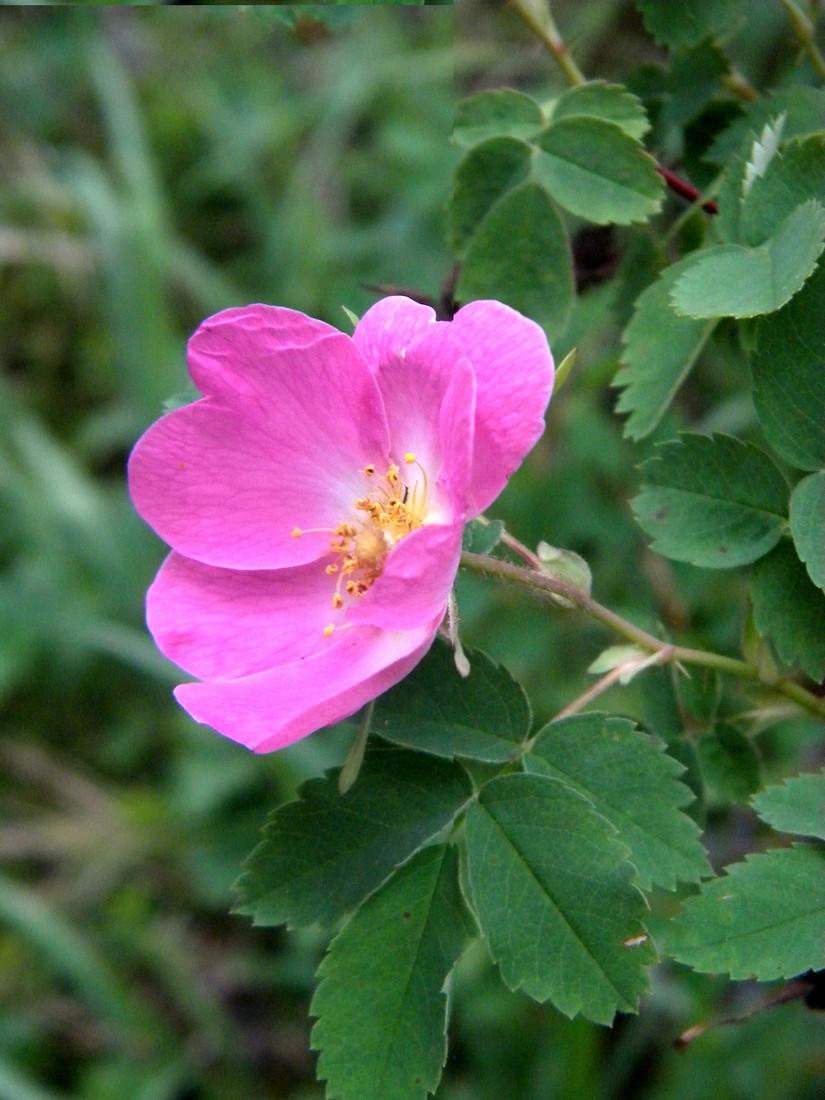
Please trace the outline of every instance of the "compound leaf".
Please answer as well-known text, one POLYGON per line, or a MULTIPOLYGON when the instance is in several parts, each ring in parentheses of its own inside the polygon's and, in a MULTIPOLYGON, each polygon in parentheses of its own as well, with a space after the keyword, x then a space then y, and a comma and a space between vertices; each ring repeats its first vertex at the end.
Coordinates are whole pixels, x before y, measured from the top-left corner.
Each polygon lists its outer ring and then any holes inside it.
POLYGON ((632 881, 635 872, 609 823, 595 812, 589 802, 566 784, 546 776, 513 774, 495 778, 481 790, 477 803, 471 805, 466 818, 469 877, 475 909, 490 950, 507 985, 542 1001, 548 1000, 570 1017, 580 1013, 597 1022, 610 1024, 616 1011, 634 1011, 647 985, 645 966, 654 955, 641 925, 646 903, 632 881))
POLYGON ((277 809, 269 818, 262 841, 246 860, 246 869, 235 888, 239 899, 235 910, 253 917, 256 925, 327 925, 354 908, 419 848, 436 836, 466 803, 472 791, 468 777, 461 767, 423 754, 392 748, 368 750, 355 785, 343 796, 338 792, 338 769, 321 778, 311 780, 301 787, 298 799, 277 809))
POLYGON ((777 830, 803 836, 815 837, 825 840, 825 771, 814 774, 803 774, 767 788, 752 799, 752 804, 761 817, 777 830))
POLYGON ((529 704, 522 688, 505 669, 480 652, 467 650, 471 673, 465 678, 458 673, 451 647, 438 641, 424 660, 400 683, 376 701, 371 728, 385 739, 435 755, 467 757, 495 763, 505 763, 516 758, 529 731, 531 719, 529 704))
POLYGON ((654 884, 673 890, 678 881, 692 882, 712 872, 699 838, 699 828, 681 809, 694 800, 691 791, 676 779, 685 768, 664 753, 662 745, 638 730, 630 720, 588 712, 552 723, 541 731, 524 763, 528 771, 558 778, 588 799, 595 809, 615 827, 618 837, 628 848, 642 888, 647 890, 654 884))
POLYGON ((599 224, 625 224, 646 220, 660 208, 665 188, 654 162, 639 143, 615 124, 596 117, 574 116, 554 121, 537 140, 539 151, 535 165, 536 178, 556 201, 572 213, 599 224))
POLYGON ((694 253, 682 263, 680 276, 673 286, 671 301, 676 313, 695 318, 730 316, 740 318, 770 313, 779 309, 800 289, 813 271, 825 238, 825 208, 818 202, 811 200, 796 207, 782 222, 774 234, 758 247, 749 248, 738 244, 721 244, 694 253))
POLYGON ((664 947, 674 958, 702 972, 727 973, 734 979, 770 980, 795 976, 809 969, 821 969, 825 936, 825 848, 818 845, 802 845, 750 856, 726 869, 726 875, 703 885, 701 895, 687 900, 683 911, 662 935, 664 947))
POLYGON ((544 121, 541 109, 537 103, 525 93, 508 88, 481 91, 460 101, 457 107, 453 135, 454 140, 458 145, 469 147, 487 139, 503 136, 528 139, 542 129, 544 121))
POLYGON ((716 324, 716 320, 698 320, 675 314, 670 301, 671 292, 682 271, 681 265, 675 265, 663 272, 658 280, 641 293, 635 304, 634 314, 623 335, 622 367, 615 377, 614 385, 623 388, 617 403, 617 412, 630 413, 625 426, 625 434, 635 440, 641 439, 655 429, 691 368, 716 324))
POLYGON ((791 496, 790 505, 790 516, 791 532, 800 559, 805 562, 812 581, 821 589, 825 590, 825 470, 804 477, 796 486, 791 496))
POLYGON ((752 362, 754 404, 768 442, 791 465, 804 470, 817 470, 825 465, 825 346, 822 340, 822 320, 825 315, 825 265, 820 265, 801 291, 779 312, 760 319, 757 326, 756 348, 752 362))
POLYGON ((640 140, 650 128, 643 104, 639 98, 620 85, 594 80, 568 89, 557 99, 552 112, 552 121, 557 122, 564 118, 581 116, 598 118, 616 124, 633 139, 640 140))
POLYGON ((450 972, 472 934, 471 922, 459 889, 455 848, 440 845, 421 851, 360 908, 334 940, 318 971, 320 982, 310 1009, 319 1018, 312 1032, 312 1048, 319 1050, 318 1076, 328 1082, 328 1095, 344 1100, 422 1100, 437 1087, 446 1054, 447 997, 443 990, 450 972))
POLYGON ((641 494, 633 500, 633 508, 642 530, 653 537, 653 549, 669 557, 708 568, 729 568, 752 562, 770 551, 779 541, 786 521, 788 492, 782 475, 767 454, 754 446, 725 435, 706 436, 687 434, 660 447, 657 455, 640 466, 643 482, 641 494))
POLYGON ((821 681, 825 675, 825 593, 815 586, 789 540, 783 540, 773 551, 752 567, 750 585, 754 622, 759 634, 770 639, 781 662, 790 667, 797 665, 816 681, 821 681))

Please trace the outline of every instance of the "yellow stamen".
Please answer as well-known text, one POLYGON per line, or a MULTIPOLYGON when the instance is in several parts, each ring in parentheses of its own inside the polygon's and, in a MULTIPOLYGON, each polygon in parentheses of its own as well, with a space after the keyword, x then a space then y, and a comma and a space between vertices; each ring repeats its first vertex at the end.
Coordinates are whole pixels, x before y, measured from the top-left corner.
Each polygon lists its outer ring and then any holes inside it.
MULTIPOLYGON (((420 472, 407 482, 400 475, 399 465, 389 464, 382 476, 378 476, 376 466, 370 462, 359 471, 371 480, 368 492, 352 501, 351 518, 343 520, 333 527, 314 529, 292 528, 292 537, 298 538, 307 533, 325 533, 329 536, 328 553, 331 557, 323 566, 326 575, 337 577, 331 595, 331 607, 335 612, 344 610, 350 601, 360 599, 383 572, 387 558, 397 543, 425 523, 429 505, 426 473, 414 452, 404 453, 402 461, 406 466, 417 466, 420 472)), ((342 622, 338 625, 331 623, 321 629, 324 637, 330 638, 335 630, 347 629, 349 624, 342 622)))

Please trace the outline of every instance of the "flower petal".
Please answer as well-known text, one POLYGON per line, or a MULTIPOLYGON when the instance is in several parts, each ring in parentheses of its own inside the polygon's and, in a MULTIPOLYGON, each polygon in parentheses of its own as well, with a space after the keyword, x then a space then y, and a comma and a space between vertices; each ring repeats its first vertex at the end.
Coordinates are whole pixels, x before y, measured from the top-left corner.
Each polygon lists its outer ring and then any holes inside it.
POLYGON ((402 352, 426 333, 435 321, 435 312, 432 307, 417 303, 404 296, 390 296, 380 300, 367 310, 358 323, 353 334, 353 339, 373 372, 378 376, 384 366, 393 362, 402 352))
POLYGON ((314 560, 329 547, 329 533, 291 538, 292 528, 331 528, 351 515, 353 500, 366 490, 361 467, 387 462, 389 442, 383 404, 374 378, 353 341, 334 329, 291 310, 256 306, 225 311, 204 322, 189 342, 190 370, 207 397, 161 418, 138 441, 129 462, 130 491, 139 512, 171 546, 185 556, 219 566, 260 570, 314 560))
POLYGON ((468 519, 484 510, 503 489, 508 479, 541 435, 544 425, 543 416, 552 391, 554 369, 552 356, 544 332, 538 325, 507 306, 495 301, 475 301, 460 309, 451 322, 439 323, 426 332, 409 355, 419 362, 435 361, 453 363, 465 356, 472 363, 477 382, 473 480, 470 496, 468 519))
POLYGON ((402 297, 392 297, 381 300, 366 313, 357 326, 353 338, 363 352, 381 388, 392 442, 394 460, 400 465, 404 453, 416 453, 433 485, 442 463, 439 429, 439 414, 455 362, 443 357, 428 355, 422 358, 414 351, 425 335, 441 327, 432 309, 402 297))
POLYGON ((383 572, 375 581, 365 595, 349 606, 346 622, 368 624, 389 630, 398 629, 407 630, 419 627, 437 617, 440 622, 457 571, 461 548, 462 523, 448 526, 434 525, 421 527, 404 538, 390 553, 383 572))
POLYGON ((355 627, 335 633, 329 647, 304 660, 283 665, 266 672, 236 680, 184 684, 175 689, 176 698, 195 720, 211 726, 226 736, 260 753, 279 749, 319 729, 343 719, 402 679, 426 653, 435 637, 438 621, 414 631, 383 631, 370 627, 355 627))
POLYGON ((324 627, 334 619, 330 603, 335 584, 320 562, 272 571, 230 570, 206 565, 173 552, 167 557, 147 595, 147 623, 160 651, 189 673, 202 679, 233 678, 254 674, 277 665, 302 660, 331 643, 323 634, 324 627))

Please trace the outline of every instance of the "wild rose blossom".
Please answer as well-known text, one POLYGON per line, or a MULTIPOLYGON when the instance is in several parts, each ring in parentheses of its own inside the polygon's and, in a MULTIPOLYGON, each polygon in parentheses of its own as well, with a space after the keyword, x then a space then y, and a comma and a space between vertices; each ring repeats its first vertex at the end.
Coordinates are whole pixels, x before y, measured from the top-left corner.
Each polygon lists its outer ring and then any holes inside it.
POLYGON ((459 310, 452 322, 437 322, 432 309, 399 296, 376 303, 359 322, 352 338, 296 311, 262 305, 228 309, 204 321, 187 345, 190 374, 204 398, 164 415, 138 440, 129 462, 129 489, 138 512, 172 548, 147 596, 147 622, 160 651, 200 681, 177 686, 174 696, 193 718, 260 753, 280 748, 351 714, 405 676, 427 652, 441 623, 459 561, 463 525, 490 505, 541 433, 553 380, 553 361, 543 332, 536 324, 496 301, 476 301, 459 310))

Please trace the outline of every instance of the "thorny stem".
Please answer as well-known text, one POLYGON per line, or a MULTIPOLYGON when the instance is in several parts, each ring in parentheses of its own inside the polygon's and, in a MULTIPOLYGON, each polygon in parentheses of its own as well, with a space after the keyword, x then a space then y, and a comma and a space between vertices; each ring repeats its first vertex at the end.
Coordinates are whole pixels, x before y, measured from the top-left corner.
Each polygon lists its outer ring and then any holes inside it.
POLYGON ((794 32, 801 46, 808 56, 820 76, 825 77, 825 60, 816 43, 814 33, 814 27, 811 21, 793 0, 781 0, 782 5, 787 13, 793 26, 794 32))
POLYGON ((461 565, 468 570, 515 583, 550 602, 557 603, 559 597, 567 601, 579 610, 651 653, 659 656, 658 664, 692 664, 715 669, 747 680, 760 682, 795 702, 800 707, 821 718, 825 718, 825 702, 792 680, 781 677, 771 677, 751 663, 712 652, 672 645, 643 630, 596 601, 585 591, 544 573, 505 561, 464 551, 461 556, 461 565))
POLYGON ((569 53, 556 25, 551 12, 550 0, 510 0, 511 4, 525 24, 548 50, 571 85, 580 85, 586 83, 586 79, 569 53))

